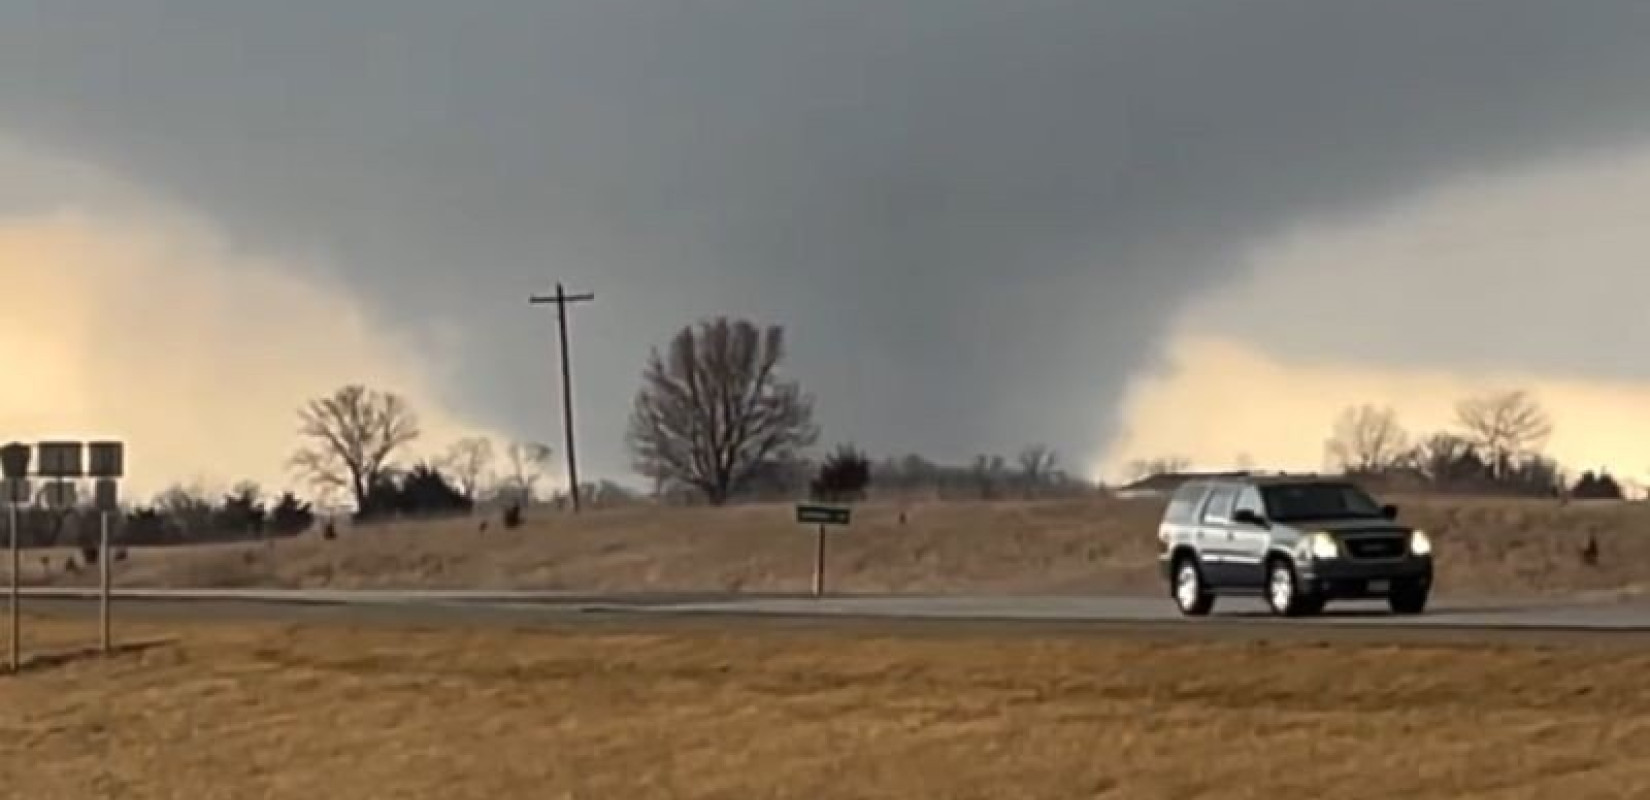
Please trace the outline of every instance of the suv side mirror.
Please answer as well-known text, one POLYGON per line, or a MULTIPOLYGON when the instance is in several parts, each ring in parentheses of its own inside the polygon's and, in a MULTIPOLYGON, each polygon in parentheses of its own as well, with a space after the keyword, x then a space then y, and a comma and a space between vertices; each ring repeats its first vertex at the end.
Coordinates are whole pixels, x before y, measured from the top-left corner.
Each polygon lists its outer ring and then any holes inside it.
POLYGON ((1384 517, 1391 520, 1395 520, 1398 516, 1399 510, 1398 506, 1390 504, 1382 506, 1381 512, 1384 517))
POLYGON ((1269 527, 1268 523, 1259 515, 1253 511, 1248 509, 1244 509, 1236 512, 1233 517, 1234 522, 1240 524, 1264 528, 1269 527))

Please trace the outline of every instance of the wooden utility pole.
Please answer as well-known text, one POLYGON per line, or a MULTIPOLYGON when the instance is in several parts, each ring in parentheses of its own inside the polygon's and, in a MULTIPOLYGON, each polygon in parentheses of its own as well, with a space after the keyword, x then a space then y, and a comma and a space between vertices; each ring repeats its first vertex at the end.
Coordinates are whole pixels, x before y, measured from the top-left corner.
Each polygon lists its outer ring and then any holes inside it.
POLYGON ((568 306, 574 303, 593 301, 596 296, 592 293, 568 295, 559 281, 556 286, 556 293, 553 297, 533 296, 529 301, 535 305, 554 304, 557 308, 563 395, 564 427, 565 445, 569 483, 569 494, 574 512, 578 513, 581 506, 579 481, 577 467, 573 413, 573 400, 568 325, 568 306))

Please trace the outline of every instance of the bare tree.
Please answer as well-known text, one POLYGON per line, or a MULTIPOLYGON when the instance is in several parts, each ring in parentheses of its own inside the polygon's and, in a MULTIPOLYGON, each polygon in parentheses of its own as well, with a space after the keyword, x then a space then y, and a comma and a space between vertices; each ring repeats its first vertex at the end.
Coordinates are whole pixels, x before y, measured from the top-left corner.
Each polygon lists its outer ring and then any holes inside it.
POLYGON ((1161 475, 1171 475, 1184 472, 1190 468, 1191 464, 1190 460, 1182 457, 1162 457, 1149 459, 1141 459, 1130 462, 1126 469, 1130 481, 1137 481, 1161 475))
POLYGON ((1462 437, 1446 433, 1438 433, 1427 438, 1414 448, 1409 457, 1425 479, 1436 487, 1451 487, 1481 479, 1485 471, 1485 466, 1471 443, 1462 437))
POLYGON ((812 401, 794 381, 780 380, 777 369, 785 353, 783 329, 775 325, 761 330, 748 321, 717 318, 679 331, 663 356, 655 349, 644 372, 643 386, 636 396, 628 437, 637 471, 659 482, 693 487, 712 504, 724 503, 767 463, 790 460, 817 440, 818 430, 813 421, 812 401))
POLYGON ((1381 407, 1365 404, 1345 409, 1336 420, 1331 438, 1326 443, 1326 451, 1334 466, 1347 472, 1368 474, 1388 471, 1401 464, 1409 453, 1408 435, 1400 425, 1395 411, 1389 407, 1381 407))
POLYGON ((1039 486, 1053 478, 1058 466, 1058 454, 1051 448, 1046 445, 1036 444, 1027 447, 1017 456, 1023 479, 1030 485, 1039 486))
POLYGON ((456 486, 466 499, 475 502, 484 484, 491 479, 495 455, 492 441, 484 437, 470 437, 454 442, 440 464, 452 478, 456 486))
POLYGON ((515 495, 518 502, 525 504, 531 501, 536 495, 536 487, 547 471, 552 455, 552 448, 541 443, 516 441, 509 444, 506 449, 506 460, 509 471, 506 481, 511 492, 515 495))
POLYGON ((213 506, 209 492, 201 485, 175 484, 156 496, 153 505, 154 509, 168 519, 185 541, 201 539, 209 532, 212 524, 213 506))
POLYGON ((299 432, 304 443, 291 459, 291 466, 318 486, 347 489, 351 493, 359 511, 365 512, 370 490, 386 476, 396 452, 420 437, 420 429, 415 415, 400 395, 352 385, 340 389, 330 396, 314 399, 299 411, 300 425, 299 432))
POLYGON ((1529 393, 1520 389, 1490 393, 1467 399, 1458 404, 1456 411, 1457 421, 1466 430, 1468 439, 1480 452, 1489 465, 1492 477, 1499 479, 1505 476, 1515 460, 1539 451, 1553 431, 1551 418, 1529 393))
POLYGON ((999 455, 989 455, 981 454, 976 457, 971 470, 972 477, 977 486, 978 496, 982 499, 996 499, 999 484, 1003 482, 1007 468, 1004 458, 999 455))

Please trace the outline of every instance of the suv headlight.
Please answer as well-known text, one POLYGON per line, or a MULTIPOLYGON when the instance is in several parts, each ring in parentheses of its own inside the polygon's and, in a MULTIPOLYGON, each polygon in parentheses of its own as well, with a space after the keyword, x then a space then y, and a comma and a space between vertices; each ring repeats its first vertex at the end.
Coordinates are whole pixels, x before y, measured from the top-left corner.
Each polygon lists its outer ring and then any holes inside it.
POLYGON ((1427 556, 1432 554, 1432 544, 1429 538, 1424 531, 1417 530, 1412 532, 1410 539, 1410 550, 1412 555, 1419 556, 1427 556))
POLYGON ((1333 559, 1340 557, 1340 548, 1336 539, 1328 533, 1319 532, 1309 535, 1304 542, 1304 549, 1313 559, 1333 559))

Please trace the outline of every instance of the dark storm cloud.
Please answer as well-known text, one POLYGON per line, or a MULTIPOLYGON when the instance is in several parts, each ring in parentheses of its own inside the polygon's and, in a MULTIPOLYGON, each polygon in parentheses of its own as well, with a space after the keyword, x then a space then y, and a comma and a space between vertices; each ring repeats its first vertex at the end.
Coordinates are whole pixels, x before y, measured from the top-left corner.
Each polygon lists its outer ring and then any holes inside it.
POLYGON ((1102 441, 1126 378, 1147 364, 1168 317, 1188 298, 1229 281, 1242 246, 1281 227, 1382 203, 1461 173, 1639 139, 1650 111, 1650 7, 1638 2, 1369 3, 996 0, 568 0, 564 2, 118 2, 6 4, 0 25, 0 130, 113 166, 215 218, 250 249, 324 255, 389 323, 415 333, 454 324, 464 333, 462 378, 447 388, 453 400, 519 430, 552 436, 550 320, 527 309, 522 296, 560 278, 602 297, 577 313, 577 366, 592 458, 603 472, 623 471, 622 428, 640 359, 673 328, 712 312, 747 314, 791 326, 798 373, 818 395, 831 438, 953 457, 1044 439, 1076 458, 1102 441))

